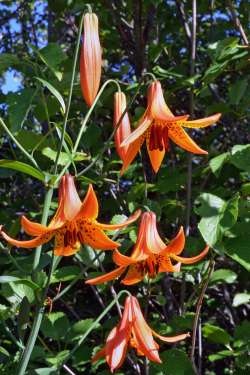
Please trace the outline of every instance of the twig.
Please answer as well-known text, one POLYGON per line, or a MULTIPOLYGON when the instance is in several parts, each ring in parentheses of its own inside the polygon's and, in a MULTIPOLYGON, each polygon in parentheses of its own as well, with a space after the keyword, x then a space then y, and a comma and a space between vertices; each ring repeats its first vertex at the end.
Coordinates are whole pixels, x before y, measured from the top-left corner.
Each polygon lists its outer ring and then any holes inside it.
POLYGON ((243 41, 246 46, 250 45, 249 44, 247 36, 244 30, 239 18, 235 9, 235 7, 232 1, 230 0, 228 0, 227 3, 228 3, 228 7, 230 11, 230 12, 235 24, 239 31, 241 35, 243 41))
MULTIPOLYGON (((190 359, 191 359, 193 367, 196 373, 197 373, 197 369, 196 368, 194 356, 195 350, 196 338, 197 330, 199 322, 199 318, 202 305, 206 290, 207 289, 210 278, 213 271, 215 262, 214 261, 211 257, 208 269, 208 273, 207 278, 201 290, 201 292, 197 303, 194 321, 192 333, 192 343, 190 359)), ((199 361, 201 361, 201 358, 199 358, 199 361)), ((201 373, 199 372, 198 372, 199 375, 201 373)))

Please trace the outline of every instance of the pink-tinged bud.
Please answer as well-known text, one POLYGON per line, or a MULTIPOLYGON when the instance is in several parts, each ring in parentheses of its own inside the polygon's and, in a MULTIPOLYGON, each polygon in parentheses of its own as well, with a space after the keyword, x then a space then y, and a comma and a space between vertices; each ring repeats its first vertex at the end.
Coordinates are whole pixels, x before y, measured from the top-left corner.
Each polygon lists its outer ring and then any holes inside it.
MULTIPOLYGON (((121 147, 121 143, 130 135, 131 131, 130 122, 129 117, 127 112, 126 112, 121 121, 115 134, 115 142, 116 150, 122 161, 124 161, 127 151, 129 146, 125 146, 121 147)), ((126 101, 126 97, 124 93, 122 92, 116 92, 114 96, 114 114, 113 123, 114 127, 116 127, 127 105, 126 101)))
POLYGON ((98 92, 100 83, 102 58, 101 47, 99 38, 98 25, 98 19, 95 13, 86 13, 84 17, 84 25, 83 42, 81 51, 80 62, 80 78, 82 93, 84 98, 89 108, 92 104, 98 92))

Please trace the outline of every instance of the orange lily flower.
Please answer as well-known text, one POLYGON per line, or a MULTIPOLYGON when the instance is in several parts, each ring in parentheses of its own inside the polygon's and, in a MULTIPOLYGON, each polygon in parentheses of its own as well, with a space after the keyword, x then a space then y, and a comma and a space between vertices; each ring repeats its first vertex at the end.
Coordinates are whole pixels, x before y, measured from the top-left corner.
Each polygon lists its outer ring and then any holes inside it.
POLYGON ((80 80, 82 92, 84 98, 89 108, 92 104, 97 94, 99 88, 101 75, 102 55, 99 37, 98 26, 98 17, 93 13, 86 13, 84 17, 84 25, 83 42, 81 51, 80 62, 80 80))
MULTIPOLYGON (((115 142, 116 150, 120 158, 124 161, 128 150, 129 146, 121 147, 121 143, 129 136, 131 132, 130 123, 129 117, 127 112, 126 112, 121 121, 115 134, 115 142)), ((126 101, 126 97, 124 93, 122 92, 116 92, 114 96, 114 112, 113 125, 115 129, 122 115, 125 110, 127 105, 126 101)))
POLYGON ((112 373, 118 368, 121 367, 125 359, 127 349, 129 345, 136 349, 138 355, 146 356, 148 359, 154 362, 161 363, 161 360, 158 353, 159 345, 154 340, 153 336, 154 336, 167 343, 174 343, 188 337, 190 333, 181 334, 176 336, 168 337, 160 335, 150 328, 144 318, 140 306, 136 297, 128 296, 126 299, 123 314, 120 323, 112 329, 107 338, 105 347, 98 352, 92 359, 93 362, 100 358, 105 357, 112 373))
POLYGON ((152 212, 147 212, 142 214, 142 216, 137 240, 130 257, 122 254, 117 250, 114 251, 113 256, 113 260, 119 267, 108 273, 86 281, 87 284, 95 285, 112 280, 124 273, 128 267, 128 272, 121 282, 126 285, 131 285, 140 282, 146 275, 150 278, 154 278, 159 272, 179 272, 181 264, 192 264, 197 262, 203 258, 207 253, 209 249, 208 245, 199 255, 189 258, 182 257, 178 255, 183 251, 185 244, 185 237, 183 227, 181 227, 176 237, 169 242, 169 244, 165 245, 158 233, 156 225, 156 215, 152 212), (174 265, 172 264, 172 260, 178 263, 174 265))
POLYGON ((94 248, 103 250, 116 249, 120 244, 111 240, 102 230, 112 230, 122 228, 135 221, 140 215, 140 210, 136 211, 128 220, 121 224, 113 225, 99 223, 96 219, 98 215, 99 209, 97 198, 93 189, 92 185, 89 185, 88 191, 82 203, 80 199, 75 186, 73 177, 67 173, 61 180, 59 190, 59 202, 57 211, 48 226, 32 222, 22 215, 21 224, 25 232, 35 238, 25 241, 20 241, 10 237, 2 230, 2 226, 0 226, 0 233, 7 242, 15 246, 25 248, 33 248, 48 242, 55 236, 55 241, 54 254, 58 256, 68 256, 77 252, 80 248, 80 244, 87 244, 94 248))
POLYGON ((121 146, 131 146, 129 151, 126 156, 121 172, 123 174, 135 157, 144 141, 145 140, 152 167, 155 173, 157 173, 164 157, 165 153, 169 148, 169 139, 176 143, 180 147, 190 152, 197 154, 207 154, 207 152, 199 147, 188 135, 184 130, 183 127, 192 128, 203 128, 215 123, 220 118, 221 114, 218 113, 206 118, 195 120, 187 121, 189 115, 179 116, 174 116, 168 107, 164 99, 161 83, 158 81, 154 81, 150 86, 148 90, 148 104, 145 113, 139 121, 137 128, 124 140, 121 146))

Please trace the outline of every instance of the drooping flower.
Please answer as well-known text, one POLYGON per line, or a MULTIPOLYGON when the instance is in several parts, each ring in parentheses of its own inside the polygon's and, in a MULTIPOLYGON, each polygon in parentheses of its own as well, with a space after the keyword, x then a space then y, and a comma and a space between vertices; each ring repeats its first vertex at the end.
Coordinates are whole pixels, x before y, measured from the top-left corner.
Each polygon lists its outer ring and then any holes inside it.
POLYGON ((142 214, 137 240, 132 252, 131 256, 126 256, 122 254, 116 249, 113 254, 113 261, 119 267, 108 273, 86 281, 87 284, 95 285, 115 279, 122 274, 128 269, 127 273, 121 282, 126 285, 131 285, 140 282, 146 275, 150 278, 154 278, 159 272, 179 272, 181 264, 192 264, 197 262, 203 258, 207 253, 210 247, 206 246, 205 248, 199 255, 189 258, 179 256, 183 250, 185 245, 185 237, 183 227, 181 227, 177 235, 166 246, 159 235, 156 225, 156 215, 152 212, 147 212, 142 214), (172 261, 178 262, 176 264, 172 264, 172 261))
POLYGON ((136 211, 129 219, 121 224, 113 225, 99 223, 96 219, 98 215, 99 209, 97 198, 93 189, 92 185, 89 185, 88 191, 83 202, 81 202, 74 183, 74 178, 69 174, 67 174, 60 180, 58 209, 48 226, 32 222, 22 215, 21 224, 24 231, 35 238, 25 241, 20 241, 10 237, 2 229, 0 225, 0 233, 7 242, 15 246, 25 248, 32 248, 46 243, 55 237, 54 254, 58 256, 68 256, 77 252, 80 248, 80 244, 87 244, 96 249, 107 250, 116 249, 120 244, 111 240, 102 230, 112 230, 122 228, 135 221, 140 215, 140 210, 136 211))
MULTIPOLYGON (((128 151, 129 146, 127 146, 121 147, 121 143, 129 136, 131 132, 130 123, 129 117, 127 112, 126 112, 117 128, 115 135, 115 142, 116 150, 122 161, 124 161, 126 154, 128 151)), ((121 92, 116 92, 114 96, 114 112, 113 125, 115 129, 117 125, 118 124, 121 117, 127 106, 125 93, 121 92)))
POLYGON ((203 128, 211 125, 218 121, 221 115, 220 113, 215 114, 206 118, 188 121, 188 115, 180 116, 174 116, 168 107, 164 99, 164 98, 160 81, 154 81, 150 86, 148 90, 148 95, 147 99, 148 103, 145 113, 139 121, 136 129, 123 141, 122 146, 131 146, 126 155, 122 169, 121 174, 126 170, 135 157, 144 141, 146 140, 146 144, 152 167, 155 173, 157 173, 164 157, 165 153, 169 148, 169 139, 176 143, 180 147, 192 153, 199 154, 207 154, 207 152, 199 147, 188 135, 184 130, 183 127, 192 128, 203 128))
POLYGON ((98 17, 93 13, 86 13, 84 17, 84 24, 83 41, 80 58, 80 80, 82 92, 84 98, 89 108, 92 104, 98 92, 99 88, 101 75, 102 55, 99 37, 98 26, 98 17))
POLYGON ((159 345, 154 340, 153 336, 154 336, 167 343, 175 343, 188 337, 190 333, 180 334, 176 336, 168 337, 160 335, 150 328, 144 318, 137 298, 132 296, 128 296, 125 302, 123 314, 120 323, 112 329, 107 338, 105 347, 98 352, 92 359, 93 362, 100 358, 105 357, 112 373, 118 368, 121 367, 125 359, 126 353, 128 346, 136 349, 138 355, 146 356, 148 359, 154 362, 161 363, 161 360, 158 353, 159 345))

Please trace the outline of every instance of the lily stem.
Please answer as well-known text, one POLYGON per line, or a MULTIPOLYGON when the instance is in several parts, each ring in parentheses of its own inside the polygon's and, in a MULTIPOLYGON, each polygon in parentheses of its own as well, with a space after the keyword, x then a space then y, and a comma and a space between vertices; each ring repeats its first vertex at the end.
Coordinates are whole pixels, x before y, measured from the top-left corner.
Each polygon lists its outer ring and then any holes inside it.
MULTIPOLYGON (((200 313, 203 301, 207 287, 208 287, 209 281, 213 271, 215 263, 213 257, 211 257, 208 269, 207 277, 204 283, 199 296, 196 308, 195 316, 193 325, 192 336, 192 342, 191 353, 190 357, 195 373, 199 374, 201 373, 200 368, 198 372, 195 364, 195 359, 194 357, 196 340, 198 325, 199 325, 199 321, 200 313)), ((201 360, 201 358, 198 359, 201 360)))

